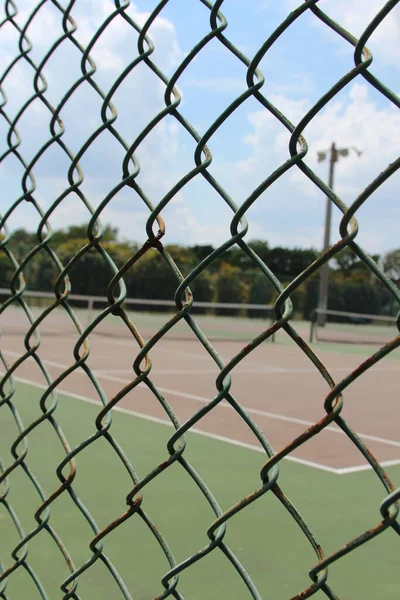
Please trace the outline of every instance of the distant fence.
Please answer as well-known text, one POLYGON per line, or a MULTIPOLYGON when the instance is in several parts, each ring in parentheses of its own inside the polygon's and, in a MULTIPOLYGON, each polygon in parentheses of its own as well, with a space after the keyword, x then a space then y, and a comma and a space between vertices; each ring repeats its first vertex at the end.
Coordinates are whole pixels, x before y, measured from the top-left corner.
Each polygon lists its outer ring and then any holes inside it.
POLYGON ((374 344, 383 345, 389 341, 397 333, 398 329, 399 319, 394 317, 364 313, 358 313, 341 311, 337 311, 326 309, 316 309, 313 314, 310 326, 310 335, 309 339, 310 343, 320 340, 358 344, 374 344), (324 316, 324 323, 322 327, 318 327, 320 314, 324 316))
MULTIPOLYGON (((23 335, 28 325, 24 311, 24 306, 28 306, 32 317, 37 317, 47 307, 54 307, 49 316, 41 323, 40 334, 60 335, 77 332, 68 314, 68 309, 73 309, 88 329, 95 320, 109 305, 108 297, 74 294, 68 295, 68 303, 65 311, 63 301, 55 310, 54 303, 56 299, 52 293, 24 290, 22 302, 15 301, 12 305, 13 312, 9 311, 6 318, 0 319, 0 331, 5 335, 12 333, 23 335)), ((219 303, 194 301, 190 313, 196 316, 202 326, 207 326, 207 337, 211 340, 241 341, 252 334, 256 334, 261 321, 266 329, 274 323, 273 305, 238 303, 219 303), (242 323, 247 323, 245 329, 242 323)), ((136 299, 126 297, 123 303, 123 308, 136 323, 143 320, 148 313, 153 316, 151 325, 146 321, 146 335, 151 337, 156 334, 158 325, 176 310, 176 303, 172 300, 148 299, 136 299)), ((95 327, 91 334, 106 335, 117 337, 130 337, 129 329, 119 327, 117 323, 102 322, 101 326, 95 327)), ((187 339, 189 334, 175 328, 169 332, 169 336, 178 339, 187 339)), ((0 300, 5 303, 10 300, 10 290, 0 287, 0 300)), ((275 333, 267 341, 275 341, 275 333)))

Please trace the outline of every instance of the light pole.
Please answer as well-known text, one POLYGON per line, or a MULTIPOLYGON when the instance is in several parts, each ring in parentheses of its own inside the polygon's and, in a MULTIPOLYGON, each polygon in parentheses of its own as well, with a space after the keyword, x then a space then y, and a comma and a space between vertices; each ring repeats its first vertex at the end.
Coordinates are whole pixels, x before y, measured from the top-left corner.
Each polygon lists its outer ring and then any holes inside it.
MULTIPOLYGON (((318 162, 323 162, 329 153, 329 173, 328 186, 333 191, 334 175, 334 166, 340 157, 347 157, 350 150, 354 150, 359 157, 363 152, 354 147, 337 149, 334 141, 328 151, 320 151, 317 153, 318 157, 318 162)), ((322 265, 320 271, 318 304, 318 309, 327 310, 328 298, 329 272, 328 261, 322 265)), ((330 246, 330 238, 332 211, 332 200, 327 196, 323 248, 324 253, 330 246)), ((324 326, 326 321, 326 313, 318 313, 317 321, 319 326, 324 326)))

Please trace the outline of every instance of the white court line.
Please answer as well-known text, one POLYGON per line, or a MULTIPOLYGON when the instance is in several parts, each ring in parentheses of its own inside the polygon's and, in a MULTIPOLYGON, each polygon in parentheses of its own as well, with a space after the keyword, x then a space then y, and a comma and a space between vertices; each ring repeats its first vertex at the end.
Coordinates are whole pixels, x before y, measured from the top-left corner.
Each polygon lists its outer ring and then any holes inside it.
MULTIPOLYGON (((342 475, 343 474, 347 474, 359 472, 369 470, 372 468, 369 464, 364 464, 358 466, 341 468, 337 469, 338 474, 342 475)), ((400 459, 391 460, 380 462, 380 465, 385 468, 386 467, 395 466, 400 465, 400 459)))
MULTIPOLYGON (((243 406, 242 408, 249 414, 253 414, 267 418, 302 425, 309 427, 315 424, 315 422, 288 416, 270 412, 259 409, 243 406)), ((211 399, 193 394, 159 386, 156 388, 163 393, 167 393, 179 397, 187 398, 205 404, 209 403, 211 399)), ((400 441, 379 437, 364 433, 356 432, 360 438, 395 447, 400 447, 400 441)), ((125 379, 118 377, 103 374, 92 369, 93 372, 98 378, 119 383, 126 385, 132 381, 132 379, 125 379)), ((67 365, 53 361, 43 360, 43 364, 66 370, 71 365, 67 365)), ((330 432, 347 436, 344 431, 338 427, 332 426, 327 426, 323 429, 330 432)), ((230 404, 225 401, 218 404, 219 408, 230 408, 230 404)), ((2 353, 17 356, 21 356, 17 353, 4 350, 2 353)), ((86 375, 84 371, 76 369, 75 374, 86 375)), ((144 383, 140 383, 139 387, 148 389, 144 383)))
MULTIPOLYGON (((154 369, 154 375, 161 375, 159 374, 168 375, 177 375, 200 374, 198 375, 207 374, 212 374, 217 376, 220 372, 217 366, 213 369, 154 369)), ((96 369, 97 374, 115 375, 122 374, 127 374, 131 375, 135 373, 132 368, 128 369, 96 369)), ((247 369, 235 367, 235 373, 248 374, 258 374, 262 372, 258 369, 247 369)))
MULTIPOLYGON (((316 373, 316 367, 295 368, 267 367, 244 359, 246 365, 259 369, 261 373, 266 368, 268 373, 289 373, 293 372, 298 373, 316 373)), ((171 354, 203 360, 214 360, 205 352, 205 354, 201 354, 186 352, 171 349, 161 348, 158 343, 150 350, 150 354, 156 351, 163 353, 171 354)), ((379 365, 373 365, 373 373, 380 372, 400 372, 400 366, 387 367, 383 367, 379 365)), ((107 336, 102 336, 101 334, 97 334, 98 337, 105 337, 109 343, 119 345, 132 347, 132 343, 124 340, 111 339, 107 336)), ((329 369, 329 372, 351 372, 354 368, 347 366, 342 367, 333 367, 329 369)), ((225 363, 229 362, 230 358, 229 357, 223 359, 225 363)), ((398 361, 391 360, 390 362, 393 362, 397 364, 398 361)), ((168 340, 164 340, 164 342, 168 342, 168 340)))
MULTIPOLYGON (((338 468, 331 467, 312 461, 291 456, 287 456, 283 459, 299 464, 339 475, 343 475, 355 473, 363 471, 371 470, 372 468, 369 464, 365 464, 352 467, 338 468)), ((228 437, 215 434, 194 428, 189 429, 195 434, 225 442, 236 446, 263 453, 265 454, 264 449, 258 446, 239 441, 228 437)), ((140 418, 149 421, 173 427, 170 420, 163 419, 121 407, 115 406, 112 410, 140 418)), ((58 393, 98 406, 102 406, 100 401, 60 389, 57 389, 58 393)), ((48 386, 22 378, 16 377, 15 380, 32 386, 41 389, 46 390, 48 386)), ((400 464, 400 459, 387 460, 380 463, 382 467, 396 466, 400 464)))
MULTIPOLYGON (((251 450, 265 454, 265 450, 261 447, 236 440, 228 437, 222 436, 194 428, 190 428, 190 432, 209 438, 214 439, 251 450)), ((140 418, 149 421, 174 427, 170 420, 155 417, 118 406, 114 406, 112 410, 140 418)), ((322 464, 291 456, 286 456, 284 459, 295 463, 336 474, 341 474, 340 469, 336 469, 322 464)), ((66 396, 98 406, 102 406, 100 401, 57 388, 57 392, 66 396)), ((40 389, 47 390, 48 386, 18 377, 13 378, 22 383, 27 384, 40 389)))
MULTIPOLYGON (((236 366, 232 373, 251 374, 268 374, 309 373, 316 373, 316 369, 308 368, 290 368, 290 369, 274 367, 258 367, 248 368, 236 366)), ((160 374, 182 375, 191 374, 213 374, 217 375, 220 372, 217 366, 213 369, 161 369, 155 368, 153 373, 157 375, 160 374)), ((96 372, 113 375, 114 374, 133 374, 133 368, 128 369, 97 369, 96 372)), ((339 367, 330 369, 330 372, 349 372, 349 368, 341 368, 339 367)), ((389 368, 387 369, 381 369, 381 371, 393 371, 400 372, 400 369, 395 369, 389 368)))

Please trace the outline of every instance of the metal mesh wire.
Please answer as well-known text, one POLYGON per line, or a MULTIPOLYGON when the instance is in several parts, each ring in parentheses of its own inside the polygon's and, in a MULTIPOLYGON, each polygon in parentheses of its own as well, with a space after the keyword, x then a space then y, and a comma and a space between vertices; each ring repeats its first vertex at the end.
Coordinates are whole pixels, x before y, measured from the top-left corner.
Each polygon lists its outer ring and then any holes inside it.
MULTIPOLYGON (((12 446, 12 461, 2 468, 0 501, 12 519, 20 540, 1 567, 0 598, 8 599, 7 586, 17 570, 24 570, 32 579, 42 599, 48 597, 28 558, 28 545, 45 530, 69 567, 70 575, 61 584, 63 598, 79 598, 79 577, 100 560, 113 576, 124 599, 132 596, 103 548, 106 537, 129 519, 140 519, 161 548, 170 567, 163 578, 159 598, 181 598, 179 575, 213 552, 222 552, 246 585, 249 597, 261 598, 259 591, 225 540, 229 520, 266 494, 273 497, 286 508, 288 520, 293 518, 315 552, 316 560, 309 573, 312 582, 294 598, 306 598, 322 592, 326 598, 338 598, 329 584, 328 566, 390 528, 400 535, 400 525, 397 519, 400 490, 395 488, 384 469, 341 415, 344 390, 365 372, 400 345, 399 335, 366 359, 350 374, 336 382, 311 348, 291 324, 293 291, 344 247, 350 247, 400 304, 400 291, 373 260, 358 246, 356 213, 400 166, 398 158, 371 182, 349 207, 328 187, 304 161, 309 149, 303 132, 312 119, 354 79, 360 77, 398 108, 400 99, 370 72, 373 57, 367 48, 370 37, 399 0, 385 2, 358 40, 318 7, 318 0, 301 1, 250 59, 229 40, 223 1, 197 0, 209 13, 209 31, 197 42, 172 75, 167 76, 153 60, 152 27, 170 0, 162 0, 144 22, 136 23, 127 12, 129 1, 117 0, 94 36, 84 46, 75 35, 80 24, 74 20, 75 1, 41 0, 25 16, 24 26, 18 17, 18 0, 5 0, 2 27, 10 27, 18 33, 18 51, 5 68, 0 83, 2 89, 1 118, 7 125, 7 148, 1 159, 12 155, 22 170, 22 193, 11 201, 1 221, 1 249, 14 269, 9 296, 1 311, 12 305, 20 305, 31 323, 24 340, 25 352, 10 366, 2 356, 5 373, 1 385, 1 412, 10 411, 19 433, 12 446), (327 555, 278 483, 281 459, 318 434, 334 421, 370 464, 387 494, 380 507, 380 518, 343 547, 327 555), (284 330, 324 379, 331 390, 322 402, 326 415, 277 452, 272 449, 268 439, 231 393, 231 374, 241 361, 278 330, 284 330), (268 187, 290 170, 299 169, 343 214, 340 227, 341 239, 285 287, 244 240, 248 229, 246 213, 268 187), (274 306, 275 321, 225 364, 191 314, 192 296, 189 285, 222 253, 236 244, 280 294, 274 306), (277 40, 307 11, 354 49, 354 65, 324 94, 297 124, 292 123, 263 93, 264 76, 258 66, 277 40), (185 434, 225 399, 255 435, 266 452, 258 488, 227 510, 222 510, 216 498, 185 456, 185 434), (289 157, 238 206, 211 173, 213 134, 250 98, 290 132, 289 157), (180 320, 185 320, 197 339, 219 368, 215 397, 182 424, 152 380, 151 350, 180 320), (161 241, 165 232, 163 211, 182 188, 196 178, 202 178, 231 210, 230 237, 184 277, 161 241), (146 486, 176 462, 194 482, 216 516, 207 531, 208 543, 177 565, 167 540, 144 509, 146 486), (179 78, 210 42, 221 44, 231 56, 245 66, 247 88, 200 135, 180 110, 179 78), (111 409, 140 384, 145 384, 163 408, 175 430, 167 445, 168 459, 141 478, 112 434, 111 409), (123 463, 133 484, 126 500, 127 510, 101 530, 75 491, 76 458, 98 439, 103 437, 123 463), (176 279, 175 313, 147 343, 122 307, 126 292, 123 275, 148 252, 156 250, 164 259, 176 279), (139 183, 140 164, 136 153, 148 135, 168 116, 195 142, 194 166, 155 204, 139 183), (89 354, 88 335, 110 314, 117 316, 130 332, 137 349, 131 382, 109 399, 87 362, 89 354), (128 188, 138 195, 148 211, 146 227, 147 242, 119 269, 102 242, 101 216, 122 189, 128 188), (138 67, 148 69, 164 88, 165 105, 133 140, 127 140, 119 127, 113 98, 127 76, 138 67), (84 371, 104 405, 96 417, 96 432, 72 449, 57 420, 57 388, 76 370, 84 371), (77 261, 95 249, 110 274, 108 289, 108 307, 86 327, 69 306, 69 274, 77 261), (95 210, 83 190, 84 172, 81 163, 91 145, 103 134, 111 135, 123 151, 122 178, 111 187, 95 210), (122 20, 137 33, 137 47, 129 64, 123 69, 108 92, 100 88, 96 78, 96 65, 91 55, 94 46, 114 20, 122 20), (72 365, 53 380, 41 358, 40 324, 60 305, 66 311, 78 334, 72 365), (63 264, 52 247, 51 215, 73 193, 90 213, 86 243, 67 264, 63 264), (63 494, 68 495, 93 531, 90 560, 76 565, 51 523, 52 504, 63 494), (64 141, 66 131, 62 118, 64 108, 81 86, 89 86, 101 102, 101 123, 75 153, 64 141), (28 440, 31 433, 46 424, 51 424, 66 454, 56 470, 60 485, 49 494, 44 492, 29 464, 28 440), (46 253, 59 272, 54 285, 54 302, 35 320, 24 297, 24 273, 38 253, 46 253), (14 404, 16 369, 32 356, 48 385, 40 400, 40 417, 25 427, 14 404), (45 210, 36 192, 35 169, 41 157, 56 145, 68 162, 68 186, 45 210), (47 97, 46 65, 63 44, 73 45, 80 54, 81 74, 55 106, 47 97), (9 478, 15 470, 21 468, 41 498, 33 530, 25 531, 9 499, 9 478), (39 101, 51 117, 49 137, 30 160, 24 158, 18 124, 33 101, 39 101), (28 202, 40 218, 36 247, 21 258, 10 251, 8 224, 16 210, 28 202), (40 61, 33 60, 29 31, 44 5, 51 5, 58 17, 62 33, 47 49, 40 61), (11 117, 3 87, 17 65, 24 63, 33 77, 33 92, 11 117)), ((190 12, 190 2, 181 9, 190 12)))

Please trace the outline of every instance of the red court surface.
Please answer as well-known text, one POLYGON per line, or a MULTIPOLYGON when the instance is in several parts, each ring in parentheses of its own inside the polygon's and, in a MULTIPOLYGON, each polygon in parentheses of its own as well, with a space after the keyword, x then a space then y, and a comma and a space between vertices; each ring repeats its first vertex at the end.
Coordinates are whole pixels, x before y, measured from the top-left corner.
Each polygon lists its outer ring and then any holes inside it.
MULTIPOLYGON (((262 430, 276 452, 325 415, 323 405, 329 386, 300 348, 280 338, 275 344, 264 343, 256 349, 233 370, 231 393, 262 430)), ((357 432, 379 461, 386 465, 400 463, 398 383, 400 372, 398 356, 393 355, 372 367, 344 391, 344 407, 341 414, 357 432)), ((181 424, 214 398, 217 392, 215 382, 219 369, 197 340, 166 338, 157 343, 150 353, 152 364, 150 378, 173 408, 181 424)), ((109 399, 135 378, 132 366, 139 349, 136 342, 125 337, 93 335, 89 338, 91 351, 87 363, 94 372, 109 399)), ((336 425, 332 425, 290 454, 290 459, 340 474, 362 470, 369 467, 360 452, 336 425)), ((257 440, 242 418, 224 401, 194 425, 196 430, 213 437, 221 437, 232 443, 260 448, 257 440)), ((74 363, 73 348, 78 336, 71 334, 42 336, 38 354, 54 379, 74 363)), ((364 349, 364 355, 339 351, 318 343, 314 348, 337 383, 378 348, 364 349)), ((151 419, 166 421, 168 418, 158 401, 142 383, 120 400, 118 407, 151 419)), ((97 393, 83 369, 79 368, 60 383, 59 389, 93 401, 99 400, 97 393)), ((10 366, 25 352, 21 335, 2 334, 2 353, 10 366)), ((15 370, 14 376, 41 386, 45 384, 43 375, 33 359, 29 358, 15 370)), ((216 341, 214 345, 226 364, 244 345, 242 341, 216 341)))

